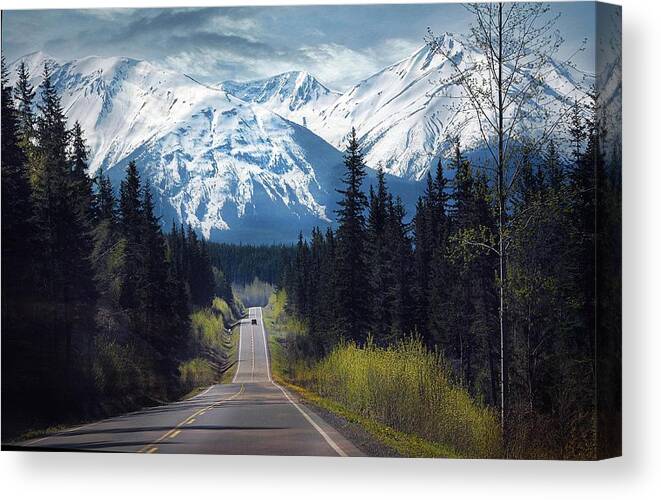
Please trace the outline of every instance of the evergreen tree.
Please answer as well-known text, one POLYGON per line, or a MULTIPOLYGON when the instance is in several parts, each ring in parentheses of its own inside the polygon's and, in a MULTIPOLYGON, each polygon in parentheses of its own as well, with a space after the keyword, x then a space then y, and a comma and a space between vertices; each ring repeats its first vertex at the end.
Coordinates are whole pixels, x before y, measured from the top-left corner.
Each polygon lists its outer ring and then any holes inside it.
POLYGON ((294 294, 293 299, 296 313, 303 319, 307 320, 310 316, 309 291, 309 251, 308 244, 300 231, 296 251, 296 257, 294 271, 295 280, 294 283, 294 294))
POLYGON ((24 60, 19 65, 17 72, 17 83, 14 91, 14 95, 17 102, 17 118, 18 122, 17 131, 18 138, 21 146, 29 157, 33 150, 32 140, 35 136, 35 131, 36 119, 34 113, 34 103, 35 91, 30 82, 30 75, 24 60))
POLYGON ((108 330, 107 326, 118 319, 120 308, 121 283, 120 278, 125 261, 124 256, 126 240, 120 238, 118 227, 118 220, 117 205, 110 179, 100 169, 96 177, 96 197, 95 206, 97 207, 96 222, 92 232, 93 240, 93 246, 91 257, 94 269, 94 277, 99 295, 102 303, 102 325, 108 330))
POLYGON ((368 273, 365 257, 365 241, 366 233, 364 212, 367 206, 367 198, 361 189, 363 180, 366 174, 363 158, 354 128, 352 129, 344 159, 345 173, 342 180, 344 188, 338 191, 341 195, 337 212, 338 226, 336 248, 336 278, 337 330, 339 337, 356 340, 361 342, 366 339, 369 325, 368 316, 368 307, 362 289, 368 273))
POLYGON ((370 330, 376 342, 383 345, 391 334, 393 307, 392 298, 393 274, 394 270, 391 266, 391 257, 387 232, 389 220, 389 194, 385 182, 385 176, 383 170, 379 169, 377 173, 377 186, 376 191, 370 187, 367 223, 367 237, 365 250, 369 264, 364 297, 369 300, 369 308, 370 330))
POLYGON ((71 132, 70 163, 72 188, 75 192, 75 199, 79 202, 75 208, 78 217, 87 225, 91 225, 95 216, 96 208, 96 200, 93 194, 93 179, 89 176, 87 171, 89 158, 87 146, 80 123, 76 121, 71 132))
POLYGON ((37 159, 33 173, 33 191, 35 234, 41 253, 38 270, 43 292, 51 306, 51 314, 54 319, 53 338, 53 354, 57 361, 63 339, 64 343, 64 359, 56 362, 64 369, 67 384, 71 384, 73 337, 77 330, 86 335, 89 325, 85 315, 81 316, 80 311, 88 309, 94 301, 94 290, 90 260, 91 240, 89 221, 87 217, 91 194, 83 194, 74 179, 68 154, 70 136, 59 97, 52 82, 52 68, 48 63, 44 70, 39 117, 37 121, 36 139, 38 144, 35 154, 37 159))
POLYGON ((413 290, 415 305, 415 323, 417 331, 421 334, 429 346, 434 345, 428 328, 430 321, 430 307, 439 307, 441 302, 438 296, 433 302, 430 297, 434 290, 430 284, 433 249, 433 241, 429 223, 430 219, 426 198, 419 197, 417 202, 415 215, 413 219, 414 247, 415 284, 413 290))
POLYGON ((166 244, 157 218, 154 213, 153 198, 149 184, 145 184, 142 193, 141 226, 144 269, 144 279, 140 292, 140 298, 146 314, 145 322, 148 329, 147 334, 150 338, 157 339, 159 343, 165 343, 164 339, 158 338, 162 333, 162 329, 167 321, 167 314, 171 312, 169 307, 168 266, 166 259, 166 244))
POLYGON ((2 95, 2 151, 2 250, 3 318, 8 311, 7 305, 12 298, 18 299, 30 291, 30 261, 32 257, 31 232, 31 222, 32 213, 31 194, 27 169, 27 159, 19 145, 20 135, 18 116, 12 100, 12 89, 8 85, 8 75, 3 56, 2 63, 1 87, 2 95))
POLYGON ((143 207, 141 197, 141 185, 135 162, 130 162, 126 169, 126 176, 120 185, 119 210, 119 228, 120 234, 124 241, 124 266, 121 273, 121 281, 120 304, 129 312, 134 332, 140 331, 140 319, 137 313, 140 289, 143 284, 145 259, 142 237, 143 225, 143 207))
POLYGON ((391 297, 392 307, 392 318, 390 328, 390 342, 405 335, 412 333, 414 321, 413 314, 412 277, 412 250, 407 225, 404 221, 405 215, 405 210, 401 200, 398 196, 394 201, 389 197, 387 211, 388 209, 386 239, 389 245, 389 260, 388 265, 392 273, 392 283, 389 290, 384 291, 391 297))

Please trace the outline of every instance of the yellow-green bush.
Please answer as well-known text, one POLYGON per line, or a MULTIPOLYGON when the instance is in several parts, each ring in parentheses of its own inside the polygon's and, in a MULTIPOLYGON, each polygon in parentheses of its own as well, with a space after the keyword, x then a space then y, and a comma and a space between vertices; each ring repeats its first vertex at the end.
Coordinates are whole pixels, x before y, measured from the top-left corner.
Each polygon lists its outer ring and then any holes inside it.
POLYGON ((212 310, 218 314, 220 314, 226 323, 230 323, 231 321, 232 315, 230 307, 225 300, 218 297, 214 297, 212 304, 212 310))
POLYGON ((190 317, 191 333, 190 352, 188 353, 191 358, 179 365, 180 380, 183 388, 189 390, 196 387, 213 384, 217 382, 220 376, 220 369, 226 361, 228 351, 230 347, 225 328, 233 321, 233 315, 230 307, 225 300, 216 297, 209 308, 200 309, 192 313, 190 317))
POLYGON ((473 400, 466 390, 453 384, 439 356, 428 351, 419 340, 410 339, 387 348, 381 348, 369 343, 363 348, 351 343, 338 346, 324 359, 310 367, 301 362, 290 366, 290 375, 294 382, 337 402, 366 417, 375 419, 400 431, 417 435, 425 439, 451 447, 464 457, 496 457, 501 455, 501 440, 499 422, 494 412, 473 400))
MULTIPOLYGON (((209 309, 201 309, 191 314, 191 329, 194 340, 198 343, 206 347, 214 349, 222 349, 222 337, 224 329, 224 324, 222 314, 214 314, 213 310, 209 309)), ((215 308, 215 300, 214 302, 214 310, 215 308)))
POLYGON ((291 315, 287 314, 285 309, 287 302, 287 293, 283 288, 271 294, 268 305, 264 313, 264 319, 267 324, 270 335, 278 337, 304 335, 307 330, 305 324, 291 315))
POLYGON ((273 319, 277 321, 280 320, 285 311, 285 307, 287 302, 287 294, 284 288, 272 293, 272 294, 269 300, 269 307, 270 307, 273 319))
POLYGON ((217 380, 217 372, 207 360, 202 358, 195 358, 180 364, 179 369, 181 382, 183 387, 189 390, 198 387, 209 385, 215 383, 217 380))

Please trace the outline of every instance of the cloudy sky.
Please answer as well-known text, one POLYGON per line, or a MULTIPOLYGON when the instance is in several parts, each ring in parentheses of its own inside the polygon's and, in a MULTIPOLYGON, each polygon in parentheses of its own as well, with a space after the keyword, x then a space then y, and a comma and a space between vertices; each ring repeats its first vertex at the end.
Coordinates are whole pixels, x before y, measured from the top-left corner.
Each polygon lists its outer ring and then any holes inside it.
MULTIPOLYGON (((436 32, 466 33, 470 22, 470 14, 459 4, 312 6, 306 7, 242 7, 179 9, 118 9, 3 11, 2 51, 8 62, 38 49, 58 59, 67 60, 93 55, 106 56, 126 56, 149 60, 189 74, 210 84, 229 79, 243 80, 268 76, 289 70, 306 70, 334 89, 342 90, 392 63, 409 55, 422 44, 428 25, 436 32)), ((554 3, 553 10, 562 14, 557 27, 566 39, 565 52, 574 51, 584 37, 591 37, 595 29, 587 21, 593 18, 594 7, 591 3, 554 3)), ((593 54, 585 50, 576 61, 584 69, 591 69, 593 54)))

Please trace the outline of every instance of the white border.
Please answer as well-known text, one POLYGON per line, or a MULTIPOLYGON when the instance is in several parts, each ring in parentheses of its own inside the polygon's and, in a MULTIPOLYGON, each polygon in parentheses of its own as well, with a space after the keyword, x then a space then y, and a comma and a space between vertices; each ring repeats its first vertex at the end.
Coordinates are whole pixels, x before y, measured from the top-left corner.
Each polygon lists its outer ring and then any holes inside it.
MULTIPOLYGON (((643 0, 624 0, 624 114, 625 120, 624 171, 624 368, 625 458, 598 463, 530 462, 308 458, 286 457, 158 456, 59 453, 55 454, 7 452, 0 453, 0 485, 7 498, 91 498, 116 500, 130 498, 178 498, 197 496, 240 495, 244 497, 333 499, 344 498, 400 499, 404 498, 517 499, 592 499, 653 498, 661 491, 659 458, 661 441, 659 393, 661 340, 659 314, 661 299, 661 166, 658 158, 661 133, 658 50, 661 46, 660 3, 643 0)), ((1 0, 1 9, 18 8, 129 6, 182 6, 186 1, 61 1, 1 0)), ((222 1, 193 0, 192 5, 231 5, 222 1)), ((276 2, 246 2, 242 4, 272 4, 276 2)), ((287 4, 316 3, 291 1, 287 4)))

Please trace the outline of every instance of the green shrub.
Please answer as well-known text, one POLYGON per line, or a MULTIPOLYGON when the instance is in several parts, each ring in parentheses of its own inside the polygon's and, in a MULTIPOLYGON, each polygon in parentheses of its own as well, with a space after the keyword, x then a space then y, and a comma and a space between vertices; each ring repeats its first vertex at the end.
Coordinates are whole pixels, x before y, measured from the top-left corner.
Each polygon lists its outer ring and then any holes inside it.
POLYGON ((230 307, 225 300, 218 297, 214 297, 211 308, 214 312, 221 315, 225 323, 227 324, 231 323, 232 319, 232 315, 230 307))
MULTIPOLYGON (((214 313, 212 309, 201 309, 191 314, 191 331, 194 342, 204 347, 218 350, 222 349, 222 340, 224 328, 223 315, 214 313)), ((214 311, 216 301, 214 301, 214 311)))
POLYGON ((452 383, 447 369, 439 356, 430 352, 418 339, 409 339, 387 348, 381 348, 369 343, 364 348, 351 343, 337 346, 326 358, 311 366, 299 361, 289 366, 291 380, 368 418, 372 418, 397 430, 451 447, 463 456, 488 458, 501 456, 501 440, 499 423, 496 413, 474 401, 466 390, 452 383))
POLYGON ((264 312, 264 319, 267 324, 270 335, 278 337, 286 337, 290 338, 305 335, 307 331, 306 325, 301 321, 291 315, 286 313, 287 293, 283 288, 271 294, 268 305, 264 312))

